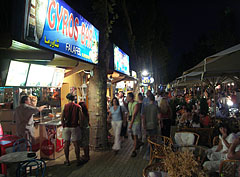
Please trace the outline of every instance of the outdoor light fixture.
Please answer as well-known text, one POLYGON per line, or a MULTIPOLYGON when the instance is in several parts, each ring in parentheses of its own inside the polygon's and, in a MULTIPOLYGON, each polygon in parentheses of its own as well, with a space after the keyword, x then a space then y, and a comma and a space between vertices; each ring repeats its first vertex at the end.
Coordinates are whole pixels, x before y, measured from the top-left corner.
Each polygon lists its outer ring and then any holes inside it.
POLYGON ((145 70, 142 72, 142 76, 147 76, 149 74, 147 70, 145 70))

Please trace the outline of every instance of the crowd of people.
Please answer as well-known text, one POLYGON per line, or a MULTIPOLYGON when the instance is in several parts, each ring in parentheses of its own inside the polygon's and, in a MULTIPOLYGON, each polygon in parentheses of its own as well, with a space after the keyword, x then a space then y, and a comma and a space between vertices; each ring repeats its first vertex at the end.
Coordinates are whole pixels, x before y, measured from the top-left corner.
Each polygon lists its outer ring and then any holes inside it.
MULTIPOLYGON (((145 97, 142 93, 135 94, 132 92, 127 93, 126 98, 123 92, 119 92, 111 101, 108 105, 108 114, 107 121, 110 124, 113 131, 114 142, 112 148, 114 153, 117 154, 121 149, 121 142, 126 138, 131 137, 133 144, 131 157, 136 157, 139 148, 145 143, 147 138, 156 135, 161 135, 170 137, 170 130, 172 125, 176 125, 182 127, 193 127, 193 128, 217 126, 219 137, 219 144, 213 147, 207 151, 207 160, 202 166, 210 172, 218 170, 220 162, 227 159, 236 159, 240 160, 240 142, 239 135, 240 133, 232 132, 225 124, 213 125, 209 113, 209 108, 212 104, 206 96, 205 97, 197 98, 191 94, 178 95, 174 92, 164 92, 158 91, 155 95, 149 90, 148 90, 145 97)), ((83 101, 78 104, 74 103, 75 96, 69 93, 66 97, 68 99, 68 103, 64 106, 61 117, 61 121, 63 126, 63 138, 65 141, 64 151, 66 159, 64 163, 70 166, 69 155, 69 149, 70 143, 72 140, 74 146, 78 166, 85 163, 90 159, 89 152, 89 116, 86 104, 83 101), (80 147, 83 147, 84 155, 80 157, 80 147)), ((45 108, 47 106, 36 107, 36 99, 28 96, 23 96, 21 99, 21 104, 16 110, 14 116, 17 126, 17 136, 30 140, 33 135, 32 131, 33 125, 33 115, 45 108)))
POLYGON ((172 111, 168 101, 166 97, 160 97, 160 95, 154 96, 152 92, 149 89, 146 93, 146 97, 141 94, 143 93, 137 93, 137 99, 134 98, 134 93, 129 92, 125 98, 123 92, 119 92, 117 96, 113 98, 109 106, 108 113, 108 122, 111 122, 112 127, 114 136, 114 143, 112 147, 116 155, 121 148, 121 137, 126 137, 131 136, 134 143, 131 156, 136 158, 137 154, 137 150, 143 145, 145 140, 147 136, 151 136, 161 134, 170 137, 170 131, 172 115, 172 111))

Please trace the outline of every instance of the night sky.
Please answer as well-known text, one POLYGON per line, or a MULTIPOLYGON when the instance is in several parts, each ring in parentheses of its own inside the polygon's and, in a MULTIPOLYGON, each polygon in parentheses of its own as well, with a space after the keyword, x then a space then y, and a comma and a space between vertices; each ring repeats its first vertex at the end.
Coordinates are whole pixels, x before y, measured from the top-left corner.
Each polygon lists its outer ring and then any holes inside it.
POLYGON ((171 68, 176 69, 181 61, 181 55, 192 50, 193 46, 198 40, 200 36, 210 31, 214 31, 220 28, 220 16, 221 12, 225 10, 226 8, 230 8, 234 13, 236 17, 237 21, 237 27, 240 35, 240 2, 236 0, 225 1, 222 0, 218 1, 180 1, 176 2, 170 1, 163 2, 161 8, 163 12, 168 18, 168 22, 171 26, 172 33, 171 37, 171 41, 169 46, 169 50, 172 55, 171 61, 170 62, 171 68))

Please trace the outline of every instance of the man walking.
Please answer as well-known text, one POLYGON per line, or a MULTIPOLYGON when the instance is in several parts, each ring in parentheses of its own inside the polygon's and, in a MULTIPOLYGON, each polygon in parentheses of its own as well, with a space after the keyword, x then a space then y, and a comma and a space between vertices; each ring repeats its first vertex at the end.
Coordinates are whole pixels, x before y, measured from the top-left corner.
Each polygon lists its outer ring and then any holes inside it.
POLYGON ((152 136, 157 134, 158 126, 158 119, 160 119, 160 115, 158 107, 154 104, 155 100, 154 96, 152 95, 149 96, 150 103, 145 107, 144 106, 143 117, 143 127, 146 131, 148 136, 152 136))
POLYGON ((134 145, 131 157, 136 157, 137 153, 136 152, 137 147, 139 143, 138 136, 139 136, 141 132, 140 131, 140 117, 139 104, 135 101, 134 100, 134 96, 132 92, 131 92, 127 94, 128 105, 129 115, 129 120, 128 118, 129 123, 128 126, 129 124, 128 130, 132 132, 133 139, 134 141, 134 145))

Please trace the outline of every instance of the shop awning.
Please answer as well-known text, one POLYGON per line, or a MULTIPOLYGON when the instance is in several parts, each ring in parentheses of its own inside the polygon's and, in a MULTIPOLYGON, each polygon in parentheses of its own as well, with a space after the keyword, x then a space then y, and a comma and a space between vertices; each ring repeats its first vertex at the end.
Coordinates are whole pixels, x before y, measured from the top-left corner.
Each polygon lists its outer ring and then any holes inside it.
POLYGON ((83 70, 92 70, 94 66, 91 64, 81 61, 81 60, 65 56, 59 55, 54 52, 48 51, 50 50, 45 50, 41 48, 37 48, 12 39, 10 35, 8 34, 3 34, 5 35, 1 35, 0 44, 0 54, 1 58, 6 59, 13 59, 19 61, 45 65, 50 65, 58 67, 72 70, 65 74, 68 76, 83 70))
POLYGON ((36 62, 46 62, 51 61, 54 57, 54 53, 49 51, 31 46, 12 39, 9 34, 2 34, 0 40, 1 45, 0 46, 0 54, 1 58, 5 58, 21 60, 21 61, 32 62, 29 60, 32 60, 36 62))
POLYGON ((111 75, 111 80, 112 78, 111 83, 114 84, 121 81, 137 81, 137 79, 131 76, 130 76, 123 74, 122 74, 118 72, 113 71, 113 73, 111 75))

